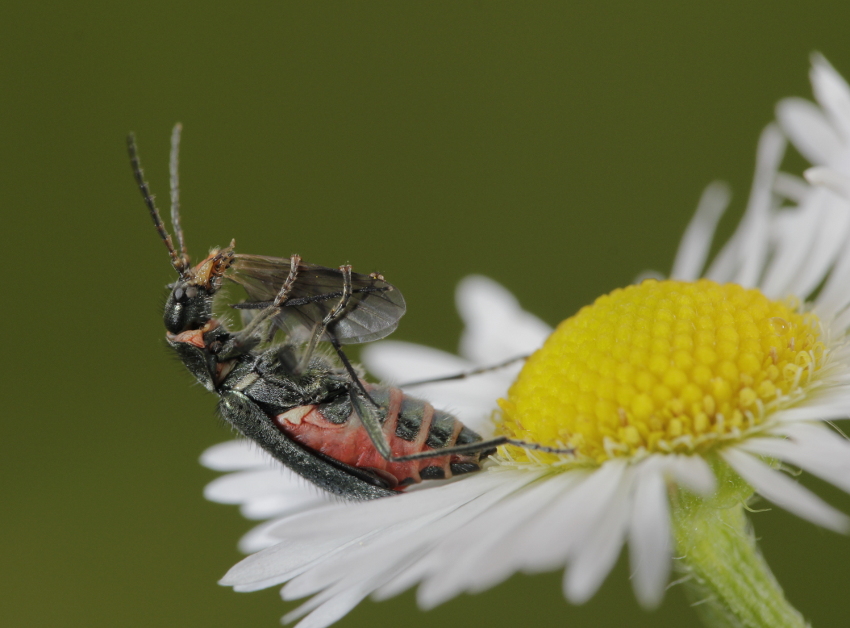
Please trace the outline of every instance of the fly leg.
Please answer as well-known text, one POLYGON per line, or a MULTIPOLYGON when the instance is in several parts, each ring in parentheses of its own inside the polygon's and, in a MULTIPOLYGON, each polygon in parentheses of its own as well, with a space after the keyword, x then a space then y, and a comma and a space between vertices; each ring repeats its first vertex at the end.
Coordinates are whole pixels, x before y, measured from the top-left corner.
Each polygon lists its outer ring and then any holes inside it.
POLYGON ((306 368, 318 342, 327 331, 333 337, 329 329, 336 321, 342 317, 349 302, 352 295, 352 283, 351 279, 352 267, 349 265, 344 265, 339 268, 342 274, 343 280, 343 291, 340 299, 331 311, 314 328, 305 351, 304 351, 299 370, 306 368))
MULTIPOLYGON (((280 290, 274 300, 253 317, 248 324, 239 334, 240 340, 244 340, 260 334, 261 326, 279 310, 285 302, 294 285, 298 275, 298 269, 301 259, 300 255, 294 254, 290 257, 290 271, 280 290)), ((273 334, 273 332, 267 332, 266 342, 271 341, 267 334, 273 334)))
POLYGON ((290 270, 286 280, 272 303, 272 307, 277 308, 287 299, 298 276, 298 267, 302 258, 297 254, 293 254, 290 258, 290 270))
MULTIPOLYGON (((302 258, 298 254, 293 254, 290 258, 290 271, 279 292, 273 301, 271 306, 265 311, 281 308, 283 303, 285 303, 298 277, 298 268, 302 258)), ((275 332, 274 326, 270 326, 266 336, 266 342, 270 342, 275 332)))
POLYGON ((398 384, 397 387, 404 388, 442 382, 460 380, 470 377, 495 371, 512 365, 518 362, 524 361, 528 359, 531 355, 521 355, 497 364, 478 368, 446 376, 431 378, 398 384))
POLYGON ((299 371, 303 371, 307 366, 317 343, 325 334, 337 353, 352 382, 373 407, 377 407, 376 403, 365 389, 358 374, 344 352, 340 343, 333 333, 332 328, 333 324, 343 316, 353 293, 351 278, 351 265, 346 265, 339 267, 343 277, 343 291, 340 299, 336 305, 314 329, 309 343, 303 354, 299 367, 299 371))
POLYGON ((510 438, 504 436, 476 442, 448 447, 401 456, 394 456, 384 433, 382 423, 374 408, 370 408, 362 403, 355 391, 351 391, 350 396, 353 407, 360 418, 366 432, 379 454, 389 462, 400 462, 433 458, 449 455, 460 455, 471 454, 493 450, 498 446, 507 445, 512 445, 526 449, 547 453, 567 455, 574 454, 575 450, 571 448, 556 448, 510 438))

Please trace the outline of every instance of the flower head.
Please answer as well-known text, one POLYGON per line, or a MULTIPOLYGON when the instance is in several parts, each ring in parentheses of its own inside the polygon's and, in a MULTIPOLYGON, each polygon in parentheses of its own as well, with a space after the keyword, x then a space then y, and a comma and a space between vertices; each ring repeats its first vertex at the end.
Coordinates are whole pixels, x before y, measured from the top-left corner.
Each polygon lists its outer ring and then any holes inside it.
POLYGON ((718 494, 744 501, 753 492, 799 516, 836 531, 847 531, 850 520, 777 468, 777 461, 805 470, 850 492, 850 444, 824 423, 850 416, 850 193, 850 95, 850 88, 823 58, 814 57, 812 79, 819 106, 800 100, 783 101, 778 108, 779 126, 770 124, 761 137, 752 194, 739 228, 704 272, 714 229, 729 197, 723 185, 710 185, 684 237, 669 280, 650 280, 610 293, 566 320, 552 333, 502 288, 484 277, 466 278, 457 293, 466 328, 459 358, 433 349, 389 341, 368 347, 363 358, 374 373, 400 380, 439 376, 499 362, 538 349, 522 368, 506 368, 457 382, 418 388, 415 392, 452 411, 478 431, 565 449, 556 455, 507 445, 480 474, 386 499, 354 504, 334 502, 282 473, 276 463, 242 443, 227 443, 205 453, 205 465, 236 472, 209 485, 207 497, 242 505, 247 516, 269 520, 242 540, 245 551, 259 551, 236 565, 221 582, 243 591, 283 584, 284 599, 314 596, 286 619, 307 615, 305 626, 327 626, 369 595, 383 599, 418 584, 418 602, 427 609, 460 593, 483 591, 518 571, 535 572, 565 567, 564 594, 577 603, 593 596, 627 542, 637 599, 648 608, 660 602, 669 578, 674 544, 688 546, 675 531, 694 509, 682 504, 709 503, 718 494), (779 172, 787 137, 816 165, 805 180, 779 172))

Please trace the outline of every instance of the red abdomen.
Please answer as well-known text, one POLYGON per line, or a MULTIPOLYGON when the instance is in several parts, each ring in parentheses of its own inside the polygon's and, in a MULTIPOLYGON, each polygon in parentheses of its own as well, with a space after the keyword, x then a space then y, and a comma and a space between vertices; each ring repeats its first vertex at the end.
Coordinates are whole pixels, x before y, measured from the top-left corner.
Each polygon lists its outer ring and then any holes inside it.
MULTIPOLYGON (((401 491, 405 486, 427 479, 440 479, 480 469, 480 461, 486 454, 456 454, 403 462, 390 462, 383 458, 373 445, 357 413, 345 398, 333 403, 299 406, 275 417, 275 422, 284 433, 301 444, 351 466, 375 471, 401 491)), ((435 409, 428 402, 405 395, 400 389, 364 384, 367 390, 380 407, 383 433, 393 455, 397 457, 431 450, 438 454, 440 449, 480 441, 481 437, 450 414, 435 409)))

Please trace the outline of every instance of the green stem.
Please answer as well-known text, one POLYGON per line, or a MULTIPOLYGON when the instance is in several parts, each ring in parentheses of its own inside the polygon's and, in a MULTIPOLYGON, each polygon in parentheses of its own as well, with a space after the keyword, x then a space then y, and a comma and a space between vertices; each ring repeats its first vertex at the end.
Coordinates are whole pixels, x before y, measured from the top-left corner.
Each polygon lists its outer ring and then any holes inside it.
POLYGON ((724 465, 716 465, 720 489, 717 495, 707 500, 680 491, 673 502, 673 523, 680 568, 686 578, 686 589, 703 623, 710 628, 804 628, 809 625, 798 611, 788 603, 780 586, 760 552, 743 506, 753 491, 724 465))

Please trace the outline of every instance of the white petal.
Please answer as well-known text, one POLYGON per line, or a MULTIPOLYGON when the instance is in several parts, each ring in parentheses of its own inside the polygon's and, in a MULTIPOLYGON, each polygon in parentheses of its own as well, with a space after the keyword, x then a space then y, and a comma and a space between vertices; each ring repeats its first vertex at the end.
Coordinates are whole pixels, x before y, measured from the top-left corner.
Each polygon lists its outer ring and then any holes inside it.
POLYGON ((647 460, 638 472, 629 530, 630 565, 633 572, 632 583, 638 601, 646 608, 654 608, 661 602, 669 576, 672 549, 667 487, 660 465, 649 464, 653 460, 647 460))
POLYGON ((626 471, 626 464, 620 460, 610 460, 592 472, 572 471, 563 475, 559 480, 567 484, 564 495, 543 511, 523 529, 517 553, 521 558, 524 571, 531 572, 547 571, 562 566, 574 548, 586 543, 615 498, 626 471))
POLYGON ((491 473, 479 473, 453 483, 413 493, 365 502, 344 502, 287 518, 279 526, 279 537, 307 542, 324 539, 334 539, 342 543, 373 533, 377 530, 376 522, 380 522, 380 527, 386 527, 403 522, 412 517, 422 516, 445 507, 458 508, 468 501, 474 499, 499 482, 491 473), (345 520, 345 526, 340 525, 341 520, 345 520))
POLYGON ((814 186, 822 186, 832 191, 844 199, 850 199, 850 177, 832 168, 824 166, 808 168, 804 173, 806 180, 814 186))
POLYGON ((804 178, 783 172, 777 172, 774 182, 774 191, 778 194, 799 205, 811 190, 811 187, 804 178))
MULTIPOLYGON (((845 248, 850 232, 850 205, 843 199, 836 197, 830 192, 825 191, 820 193, 827 196, 820 229, 817 233, 811 253, 788 287, 788 292, 802 299, 809 298, 812 293, 824 280, 829 275, 830 271, 845 248)), ((815 191, 812 196, 816 197, 819 193, 815 191)))
POLYGON ((702 496, 708 496, 714 493, 716 489, 716 477, 708 464, 702 456, 696 455, 691 456, 685 455, 667 456, 665 462, 666 469, 673 474, 676 481, 695 493, 702 496))
POLYGON ((717 224, 729 204, 731 193, 728 185, 722 182, 715 181, 706 187, 699 201, 697 209, 686 230, 681 240, 671 273, 670 278, 674 279, 692 281, 699 278, 705 264, 717 224))
POLYGON ((850 443, 847 438, 837 433, 833 430, 819 423, 797 423, 781 426, 774 431, 786 436, 797 442, 802 446, 815 448, 823 452, 824 456, 842 459, 847 456, 850 443))
POLYGON ((815 53, 812 57, 812 68, 810 74, 811 81, 816 98, 823 108, 832 123, 845 140, 850 140, 850 90, 847 83, 843 78, 829 63, 824 57, 815 53))
POLYGON ((721 451, 721 455, 732 468, 761 495, 770 501, 800 517, 837 532, 845 532, 850 522, 847 516, 826 503, 807 489, 784 474, 774 470, 750 454, 730 448, 721 451))
POLYGON ((393 384, 457 374, 474 368, 473 363, 443 351, 420 345, 406 342, 387 340, 365 345, 361 352, 361 359, 370 371, 382 380, 393 384))
POLYGON ((280 491, 259 497, 242 504, 240 511, 245 518, 255 520, 260 520, 284 516, 327 505, 333 498, 327 493, 313 486, 312 490, 305 490, 296 492, 280 491))
POLYGON ((303 480, 293 478, 291 473, 281 468, 246 471, 233 473, 218 478, 207 484, 204 490, 204 497, 211 501, 227 504, 240 504, 259 497, 263 497, 280 492, 292 492, 303 493, 303 480))
POLYGON ((821 403, 780 410, 774 413, 772 419, 778 422, 791 422, 813 420, 820 420, 822 421, 847 418, 850 414, 850 400, 840 400, 833 403, 821 403))
POLYGON ((457 306, 465 325, 460 344, 460 354, 479 365, 485 366, 498 363, 511 358, 529 354, 539 348, 551 332, 551 328, 538 318, 522 309, 514 296, 497 282, 483 276, 473 275, 462 280, 456 291, 457 306))
MULTIPOLYGON (((306 569, 283 589, 284 599, 291 599, 321 591, 318 601, 314 598, 298 611, 305 612, 322 601, 331 588, 339 592, 361 587, 366 582, 373 590, 401 576, 400 572, 414 565, 421 556, 433 556, 433 549, 449 539, 471 521, 487 515, 487 511, 506 496, 532 479, 533 473, 500 474, 501 478, 488 477, 496 474, 476 476, 458 484, 476 484, 474 494, 465 486, 462 500, 451 499, 458 493, 456 485, 446 486, 454 490, 443 491, 443 499, 436 502, 422 493, 407 501, 407 506, 398 497, 386 501, 396 506, 396 512, 388 518, 373 518, 373 533, 353 540, 306 569)), ((342 511, 336 521, 337 527, 346 511, 342 511)), ((427 595, 419 599, 428 604, 427 595)), ((437 564, 438 568, 444 570, 445 564, 437 564)), ((449 560, 457 560, 453 554, 449 560)))
POLYGON ((302 616, 316 605, 317 607, 306 618, 297 624, 295 628, 324 628, 334 623, 343 617, 355 607, 371 592, 372 588, 367 582, 364 586, 356 587, 341 591, 330 590, 324 594, 312 599, 300 607, 284 616, 283 621, 288 623, 302 616))
POLYGON ((768 253, 767 228, 769 213, 774 203, 772 191, 774 177, 784 154, 786 142, 779 130, 774 124, 769 124, 763 132, 758 143, 756 169, 748 206, 753 208, 748 221, 744 238, 746 255, 742 256, 741 267, 735 281, 746 287, 755 287, 763 273, 768 253))
MULTIPOLYGON (((816 299, 816 312, 823 320, 828 320, 840 312, 850 304, 850 247, 843 246, 840 251, 836 262, 823 288, 816 299)), ((840 322, 836 322, 832 327, 838 334, 846 329, 840 322)), ((850 214, 850 206, 845 209, 850 214)))
POLYGON ((340 542, 331 538, 312 543, 306 542, 292 542, 278 539, 276 544, 262 551, 247 557, 232 567, 218 583, 222 585, 234 587, 236 591, 249 591, 258 590, 279 584, 289 579, 320 558, 332 552, 339 547, 340 542))
MULTIPOLYGON (((456 381, 449 381, 403 388, 406 394, 426 400, 436 407, 450 412, 475 431, 490 431, 489 418, 497 407, 496 400, 504 396, 523 363, 518 363, 514 366, 456 381)), ((393 385, 402 385, 406 383, 460 374, 472 370, 476 366, 468 361, 442 351, 410 343, 393 341, 383 341, 363 347, 361 358, 369 370, 383 380, 393 385)))
POLYGON ((241 538, 238 544, 238 550, 245 554, 252 554, 268 548, 280 542, 280 539, 268 533, 270 529, 277 525, 278 521, 276 518, 256 526, 241 538))
POLYGON ((428 598, 431 603, 445 600, 461 591, 479 592, 496 585, 520 568, 515 541, 522 526, 560 496, 561 485, 548 478, 526 486, 498 502, 484 515, 476 519, 443 540, 437 548, 422 562, 430 567, 429 572, 433 574, 429 582, 428 598))
POLYGON ((614 494, 591 527, 583 542, 574 544, 571 553, 574 555, 566 572, 563 583, 565 596, 574 603, 579 604, 586 602, 598 589, 614 565, 620 553, 628 527, 631 504, 630 494, 636 472, 631 467, 623 474, 614 494))
POLYGON ((821 109, 809 101, 799 98, 787 98, 780 101, 776 108, 777 119, 783 130, 800 153, 809 161, 814 164, 825 164, 834 163, 841 154, 842 148, 840 140, 836 135, 834 127, 828 122, 821 109))
POLYGON ((784 461, 794 465, 837 486, 845 491, 850 492, 850 447, 843 458, 839 460, 831 458, 823 451, 813 447, 804 447, 793 441, 776 438, 760 438, 749 440, 741 444, 741 449, 754 454, 784 461))
POLYGON ((763 272, 768 253, 768 219, 774 202, 772 190, 774 178, 785 149, 785 142, 784 138, 776 125, 770 124, 765 128, 760 137, 757 151, 756 170, 746 212, 735 234, 719 253, 708 269, 705 276, 721 283, 734 282, 749 287, 755 286, 763 272))
POLYGON ((233 471, 259 467, 273 466, 276 464, 272 458, 258 446, 249 440, 232 440, 215 445, 205 450, 200 457, 200 464, 215 471, 233 471))

